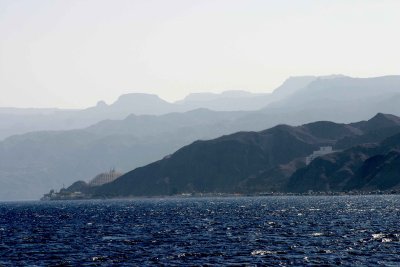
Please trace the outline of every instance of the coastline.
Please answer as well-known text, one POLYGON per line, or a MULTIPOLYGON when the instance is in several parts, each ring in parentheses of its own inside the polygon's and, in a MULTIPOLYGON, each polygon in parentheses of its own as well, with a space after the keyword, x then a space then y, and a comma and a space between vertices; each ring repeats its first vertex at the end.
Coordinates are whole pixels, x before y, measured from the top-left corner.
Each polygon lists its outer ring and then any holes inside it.
POLYGON ((361 191, 339 192, 318 192, 296 193, 277 192, 271 193, 254 193, 250 194, 234 193, 194 193, 190 194, 182 193, 184 194, 166 195, 144 196, 118 196, 114 197, 98 196, 85 196, 79 195, 79 197, 42 197, 39 201, 60 201, 83 200, 119 200, 142 199, 154 199, 161 198, 165 199, 174 198, 210 198, 219 197, 224 198, 247 197, 259 197, 282 196, 366 196, 389 195, 400 195, 400 190, 393 190, 381 191, 361 191))

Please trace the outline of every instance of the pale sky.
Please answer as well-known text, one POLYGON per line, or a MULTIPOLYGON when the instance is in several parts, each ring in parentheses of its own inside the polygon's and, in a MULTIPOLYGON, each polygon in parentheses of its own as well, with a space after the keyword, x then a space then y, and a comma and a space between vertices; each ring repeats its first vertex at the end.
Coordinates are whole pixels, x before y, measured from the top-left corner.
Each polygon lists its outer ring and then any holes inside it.
POLYGON ((288 76, 342 74, 358 77, 365 77, 400 74, 400 1, 370 0, 275 0, 140 0, 0 0, 0 106, 31 107, 63 107, 74 108, 92 106, 100 99, 112 104, 120 94, 135 92, 154 93, 169 101, 177 100, 192 92, 217 92, 240 89, 255 92, 268 92, 279 86, 288 76))

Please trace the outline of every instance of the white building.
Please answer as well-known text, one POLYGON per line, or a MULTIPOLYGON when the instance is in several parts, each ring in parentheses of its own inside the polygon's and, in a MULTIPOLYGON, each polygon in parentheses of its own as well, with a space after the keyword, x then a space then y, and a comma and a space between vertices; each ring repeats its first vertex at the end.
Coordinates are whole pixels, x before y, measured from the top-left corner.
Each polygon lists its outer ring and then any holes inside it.
POLYGON ((98 186, 109 183, 115 180, 123 174, 118 172, 117 172, 113 169, 112 169, 107 173, 102 173, 93 178, 89 183, 89 186, 98 186))
POLYGON ((306 158, 306 165, 308 165, 316 158, 324 155, 329 154, 334 152, 331 146, 326 146, 324 147, 320 147, 320 149, 316 151, 315 151, 310 155, 307 157, 306 158))

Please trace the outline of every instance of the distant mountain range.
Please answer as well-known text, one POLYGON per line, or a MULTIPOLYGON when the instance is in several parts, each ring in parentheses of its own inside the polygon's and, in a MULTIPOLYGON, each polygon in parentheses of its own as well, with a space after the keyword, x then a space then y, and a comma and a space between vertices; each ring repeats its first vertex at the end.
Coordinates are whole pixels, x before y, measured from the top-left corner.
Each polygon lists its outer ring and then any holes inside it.
POLYGON ((13 135, 36 131, 81 129, 107 119, 121 120, 132 114, 137 115, 161 115, 174 112, 184 112, 201 108, 209 109, 215 111, 257 111, 280 116, 283 120, 288 119, 287 123, 303 123, 321 119, 323 114, 325 120, 340 121, 347 116, 349 111, 355 111, 353 116, 346 121, 359 120, 372 116, 377 112, 399 114, 400 110, 397 104, 400 103, 399 76, 391 76, 361 79, 348 77, 341 75, 321 76, 312 76, 292 77, 288 79, 279 87, 271 93, 257 94, 241 91, 227 91, 220 94, 210 93, 198 93, 189 95, 184 99, 171 104, 155 95, 135 93, 120 96, 118 100, 109 105, 101 100, 96 106, 81 110, 45 109, 32 109, 0 108, 0 140, 13 135), (293 113, 297 113, 296 117, 290 120, 293 113))
POLYGON ((114 103, 108 105, 103 101, 99 101, 96 106, 80 110, 48 109, 40 109, 28 108, 24 109, 14 108, 0 108, 0 140, 13 135, 36 131, 51 130, 66 130, 84 128, 103 120, 112 119, 123 119, 132 114, 137 115, 161 115, 173 112, 183 112, 201 108, 217 111, 244 111, 257 110, 265 107, 270 103, 284 98, 297 90, 302 88, 318 78, 317 76, 291 77, 272 93, 255 94, 243 91, 227 91, 220 94, 212 93, 201 93, 191 94, 182 100, 174 103, 170 103, 160 98, 156 95, 139 93, 133 93, 120 96, 114 103))
MULTIPOLYGON (((342 76, 331 77, 310 77, 290 78, 270 95, 270 102, 263 108, 256 111, 213 111, 206 109, 200 109, 184 112, 175 112, 162 115, 128 115, 124 120, 104 120, 85 128, 65 131, 41 131, 11 136, 0 143, 0 199, 24 199, 39 198, 44 191, 70 184, 74 181, 93 177, 97 174, 114 167, 119 170, 125 172, 158 160, 197 140, 206 140, 241 131, 260 131, 281 123, 298 125, 320 120, 346 123, 362 120, 382 111, 400 116, 400 76, 388 76, 376 78, 361 79, 342 76), (365 95, 362 88, 366 88, 365 95)), ((133 100, 127 100, 126 95, 112 105, 100 104, 96 107, 82 111, 75 111, 79 120, 86 118, 101 118, 105 114, 120 114, 131 111, 124 110, 133 100)), ((396 128, 385 127, 385 132, 363 131, 362 137, 355 135, 347 135, 336 142, 342 149, 367 141, 376 140, 396 133, 396 128)), ((32 117, 24 112, 32 112, 12 109, 7 114, 15 113, 35 126, 35 116, 48 116, 36 114, 32 117)), ((290 172, 301 163, 294 161, 280 169, 272 168, 267 171, 277 173, 290 172)), ((227 95, 241 96, 246 93, 231 92, 227 95)), ((64 120, 73 125, 77 125, 66 116, 64 120)), ((141 103, 146 103, 148 95, 143 95, 141 103)), ((158 103, 157 97, 152 96, 150 102, 158 103)), ((318 142, 309 147, 313 149, 321 144, 318 142)), ((51 113, 55 110, 43 110, 40 112, 51 113)), ((190 97, 192 103, 196 99, 196 95, 190 97)), ((184 103, 176 103, 173 105, 184 105, 184 103)))

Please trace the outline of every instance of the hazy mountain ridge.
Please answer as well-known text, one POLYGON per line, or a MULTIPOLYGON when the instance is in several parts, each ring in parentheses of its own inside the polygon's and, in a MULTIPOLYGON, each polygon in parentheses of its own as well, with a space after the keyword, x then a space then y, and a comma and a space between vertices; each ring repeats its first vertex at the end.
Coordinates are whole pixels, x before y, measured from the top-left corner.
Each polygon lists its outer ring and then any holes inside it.
POLYGON ((379 112, 391 114, 400 115, 400 76, 387 76, 372 78, 353 78, 344 76, 340 76, 335 78, 325 79, 319 78, 313 81, 307 86, 299 90, 287 97, 279 101, 273 102, 263 109, 264 112, 281 114, 282 112, 286 114, 296 113, 299 119, 308 121, 323 120, 346 122, 359 121, 372 116, 379 112))
POLYGON ((309 76, 291 77, 271 93, 259 94, 237 91, 229 91, 219 94, 202 93, 190 95, 183 100, 172 103, 163 100, 156 95, 135 93, 123 95, 112 104, 108 105, 101 100, 96 106, 81 110, 43 109, 28 109, 0 108, 0 139, 16 134, 44 130, 64 130, 84 128, 106 119, 121 120, 131 114, 140 115, 160 115, 175 112, 183 112, 199 108, 205 108, 218 111, 258 111, 281 118, 281 123, 300 124, 323 119, 332 121, 345 122, 357 121, 372 116, 378 112, 394 114, 400 114, 400 76, 388 76, 373 78, 352 78, 341 75, 332 76, 309 76), (295 112, 297 116, 293 116, 295 112))
POLYGON ((244 91, 226 91, 219 94, 211 93, 194 93, 189 95, 182 100, 175 102, 178 106, 184 109, 205 108, 217 111, 226 111, 241 110, 243 111, 256 110, 260 109, 264 107, 273 100, 273 93, 251 93, 244 91))
POLYGON ((344 76, 337 76, 339 77, 329 78, 317 77, 306 86, 296 91, 283 101, 287 103, 294 102, 299 103, 303 102, 308 103, 315 100, 321 100, 325 99, 336 100, 352 100, 368 99, 372 97, 377 97, 382 96, 387 97, 391 94, 398 94, 399 93, 400 76, 386 76, 370 78, 356 78, 344 76))
POLYGON ((274 101, 281 100, 287 97, 292 95, 298 91, 303 89, 310 85, 313 82, 318 79, 331 79, 343 77, 347 77, 343 75, 329 75, 327 76, 299 76, 289 77, 286 81, 285 79, 284 83, 273 91, 273 95, 274 101))
POLYGON ((305 81, 303 77, 293 77, 283 83, 279 89, 277 94, 271 93, 251 93, 243 91, 227 91, 219 94, 209 93, 203 93, 191 94, 184 99, 173 103, 168 102, 153 94, 133 93, 122 95, 113 103, 109 105, 103 101, 99 101, 96 106, 85 109, 68 110, 58 109, 36 109, 0 108, 0 140, 15 134, 21 134, 34 131, 53 130, 67 130, 83 128, 104 120, 110 119, 115 120, 121 120, 132 114, 137 115, 161 115, 174 112, 184 112, 200 108, 204 108, 219 111, 236 111, 240 110, 247 111, 260 109, 264 107, 274 99, 281 99, 287 90, 294 91, 303 87, 317 77, 308 77, 305 81))

